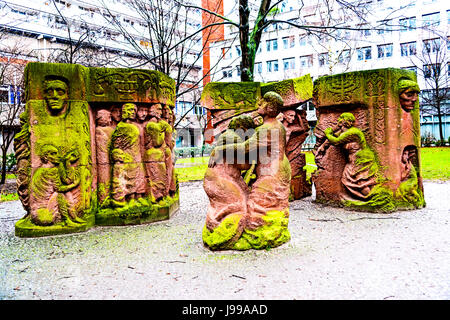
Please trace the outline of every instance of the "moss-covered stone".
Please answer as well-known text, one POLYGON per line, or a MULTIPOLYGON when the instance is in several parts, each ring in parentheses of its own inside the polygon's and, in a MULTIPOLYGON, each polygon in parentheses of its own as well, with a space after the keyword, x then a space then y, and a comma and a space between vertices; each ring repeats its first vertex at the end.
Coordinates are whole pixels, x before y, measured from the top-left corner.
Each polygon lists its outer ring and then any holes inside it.
POLYGON ((235 238, 239 228, 239 223, 242 217, 241 215, 235 214, 230 214, 221 222, 222 223, 211 232, 205 225, 203 229, 202 237, 204 244, 208 246, 211 250, 227 249, 231 249, 234 244, 229 242, 234 238, 235 238))
POLYGON ((261 94, 262 96, 269 91, 273 91, 279 94, 283 99, 285 106, 290 105, 296 105, 304 102, 312 98, 313 90, 313 83, 310 75, 308 74, 302 77, 264 84, 261 84, 261 94))
POLYGON ((261 95, 260 83, 256 82, 234 82, 230 83, 224 82, 211 82, 204 87, 201 98, 203 104, 207 109, 222 110, 230 109, 251 110, 256 110, 256 104, 257 100, 261 95))
MULTIPOLYGON (((91 102, 122 104, 128 102, 160 103, 170 107, 175 106, 175 81, 161 72, 150 70, 92 68, 79 65, 63 64, 29 63, 25 71, 26 95, 26 110, 21 117, 22 130, 16 137, 15 143, 18 157, 18 178, 20 198, 28 214, 16 224, 16 235, 21 236, 40 236, 84 231, 93 226, 97 215, 99 223, 110 225, 137 224, 167 219, 178 209, 179 203, 178 189, 173 197, 168 196, 157 203, 151 199, 143 198, 127 202, 111 200, 110 188, 104 182, 98 184, 95 190, 92 146, 93 111, 91 102), (53 161, 45 159, 51 148, 53 161), (97 203, 97 192, 102 195, 102 203, 97 203)), ((109 148, 111 160, 122 163, 124 171, 132 171, 137 165, 133 159, 121 150, 109 148)), ((121 139, 124 144, 134 143, 139 131, 136 127, 123 128, 121 139)), ((171 151, 166 149, 151 155, 151 159, 164 163, 166 157, 170 158, 171 151)), ((169 127, 167 131, 171 134, 172 130, 169 124, 165 123, 169 127)), ((112 138, 118 139, 117 135, 112 138)))
POLYGON ((174 212, 179 208, 179 193, 177 192, 173 197, 167 196, 155 204, 151 202, 151 199, 142 198, 138 199, 133 199, 119 207, 100 208, 95 218, 95 224, 103 226, 124 225, 142 224, 169 219, 174 212))
POLYGON ((236 250, 261 249, 268 249, 280 246, 290 240, 290 234, 288 228, 288 209, 285 211, 268 211, 263 218, 265 224, 255 230, 244 229, 242 234, 238 241, 231 247, 236 250))
POLYGON ((270 249, 281 245, 290 240, 290 234, 288 228, 288 208, 284 211, 277 211, 275 210, 267 212, 265 216, 263 216, 264 224, 255 230, 244 229, 238 238, 239 226, 242 216, 231 214, 224 219, 218 227, 211 231, 205 226, 203 230, 202 236, 204 244, 208 246, 212 250, 222 250, 227 249, 238 250, 261 249, 270 249))
POLYGON ((92 213, 86 213, 83 216, 84 223, 79 223, 69 222, 63 221, 52 225, 46 226, 39 226, 33 223, 30 216, 26 216, 18 221, 15 226, 15 235, 19 237, 37 237, 57 235, 76 233, 86 231, 95 225, 95 215, 92 213))

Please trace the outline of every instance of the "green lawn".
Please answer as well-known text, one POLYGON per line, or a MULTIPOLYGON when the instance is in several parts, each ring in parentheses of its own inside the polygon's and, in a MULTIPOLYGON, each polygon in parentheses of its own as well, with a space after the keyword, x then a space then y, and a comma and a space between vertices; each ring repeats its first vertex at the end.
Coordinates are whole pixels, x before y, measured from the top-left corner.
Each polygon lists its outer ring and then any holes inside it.
POLYGON ((428 147, 424 148, 421 148, 421 153, 422 175, 423 179, 436 180, 450 180, 450 147, 428 147))

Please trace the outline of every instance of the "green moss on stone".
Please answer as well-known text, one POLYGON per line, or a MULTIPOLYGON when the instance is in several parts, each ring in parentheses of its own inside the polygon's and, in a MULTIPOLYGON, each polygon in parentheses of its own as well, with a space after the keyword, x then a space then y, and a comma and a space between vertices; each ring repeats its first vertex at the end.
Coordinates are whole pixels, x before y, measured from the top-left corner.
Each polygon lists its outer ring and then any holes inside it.
POLYGON ((238 231, 239 223, 242 217, 241 215, 235 214, 231 214, 224 218, 223 221, 213 231, 209 231, 205 225, 202 233, 202 238, 204 243, 212 250, 225 249, 229 249, 230 243, 229 243, 236 235, 238 231))
POLYGON ((101 208, 96 215, 96 225, 110 226, 115 225, 125 225, 140 224, 169 219, 168 218, 179 208, 179 195, 178 191, 173 197, 169 196, 165 197, 156 204, 152 203, 150 198, 133 199, 128 202, 124 202, 123 206, 112 208, 101 208))
POLYGON ((95 217, 92 212, 88 212, 83 215, 84 223, 73 223, 73 222, 69 224, 64 221, 52 225, 46 226, 38 226, 34 224, 31 220, 30 216, 26 216, 18 221, 15 226, 15 235, 19 237, 36 237, 57 235, 73 233, 82 232, 86 231, 95 225, 95 217))
POLYGON ((254 230, 245 229, 237 240, 235 240, 241 218, 241 215, 230 215, 225 218, 218 227, 211 231, 204 227, 202 235, 203 241, 211 250, 229 249, 238 250, 261 249, 270 249, 281 245, 290 240, 290 234, 287 228, 288 224, 288 208, 284 211, 277 211, 275 210, 267 212, 263 217, 264 225, 254 230))
POLYGON ((238 241, 234 244, 233 249, 239 250, 258 249, 268 249, 280 246, 290 240, 290 234, 288 228, 288 209, 285 211, 277 211, 275 210, 267 212, 263 219, 266 223, 264 225, 254 230, 245 229, 238 241))

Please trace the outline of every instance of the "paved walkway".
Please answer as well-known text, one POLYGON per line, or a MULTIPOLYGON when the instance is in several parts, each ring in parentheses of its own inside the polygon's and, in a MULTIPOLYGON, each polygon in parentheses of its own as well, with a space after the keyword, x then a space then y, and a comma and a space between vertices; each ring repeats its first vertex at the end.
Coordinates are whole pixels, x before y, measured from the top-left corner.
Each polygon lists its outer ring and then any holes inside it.
POLYGON ((200 182, 181 184, 181 209, 170 220, 147 225, 123 227, 97 227, 79 234, 31 239, 14 237, 14 223, 25 214, 19 201, 0 203, 0 299, 237 299, 450 299, 450 183, 425 182, 426 209, 399 212, 388 215, 349 212, 342 209, 328 208, 312 203, 310 198, 292 202, 289 226, 292 238, 287 244, 271 250, 239 252, 235 251, 211 252, 202 246, 201 235, 208 201, 200 182))

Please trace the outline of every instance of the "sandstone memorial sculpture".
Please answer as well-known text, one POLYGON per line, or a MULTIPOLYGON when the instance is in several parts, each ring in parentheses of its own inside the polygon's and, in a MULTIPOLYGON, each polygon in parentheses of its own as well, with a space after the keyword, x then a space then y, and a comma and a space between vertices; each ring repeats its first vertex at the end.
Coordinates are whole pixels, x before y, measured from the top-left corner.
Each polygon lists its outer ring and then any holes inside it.
POLYGON ((170 115, 175 104, 175 85, 172 79, 158 71, 125 69, 87 68, 79 65, 40 63, 29 63, 26 68, 26 110, 21 116, 21 131, 16 135, 14 143, 18 162, 18 193, 27 214, 16 223, 16 236, 32 237, 84 231, 95 225, 114 225, 137 224, 167 219, 178 209, 178 192, 176 180, 173 172, 172 143, 173 122, 169 123, 160 117, 151 116, 149 111, 153 106, 164 107, 170 115), (153 161, 157 154, 159 167, 158 178, 147 166, 149 149, 153 161), (157 133, 150 134, 146 127, 158 127, 157 133), (159 185, 158 197, 154 196, 153 185, 159 185), (146 149, 149 143, 153 147, 146 149))
POLYGON ((243 115, 232 118, 228 129, 219 137, 217 146, 213 149, 204 182, 204 188, 210 200, 203 235, 204 244, 213 250, 228 249, 242 250, 271 248, 281 245, 290 239, 288 228, 290 184, 291 176, 291 166, 285 153, 286 145, 286 131, 283 125, 276 118, 283 106, 283 100, 280 95, 274 92, 266 92, 262 98, 258 99, 257 111, 263 120, 263 124, 257 127, 251 136, 247 133, 255 125, 251 117, 243 115), (256 178, 250 183, 248 176, 254 171, 256 178))
POLYGON ((281 109, 280 120, 286 128, 287 136, 286 152, 292 168, 291 191, 291 200, 299 199, 311 195, 311 184, 306 177, 306 170, 302 169, 306 165, 305 154, 300 151, 302 145, 308 135, 309 127, 306 117, 306 111, 301 109, 302 104, 312 99, 313 83, 309 74, 302 77, 271 83, 247 82, 213 82, 205 86, 202 96, 202 105, 210 111, 212 117, 211 121, 214 133, 213 135, 217 137, 228 129, 228 125, 233 117, 241 115, 247 115, 253 118, 256 122, 261 124, 261 117, 258 113, 257 100, 266 93, 272 91, 277 93, 283 98, 283 105, 281 109))
POLYGON ((378 212, 391 212, 396 210, 420 208, 425 205, 423 194, 422 180, 420 176, 420 160, 418 150, 420 146, 419 108, 417 96, 419 92, 415 73, 407 70, 389 68, 346 73, 319 78, 314 82, 314 102, 318 112, 318 122, 315 129, 316 141, 314 152, 318 169, 313 176, 317 202, 350 208, 356 210, 378 212))

